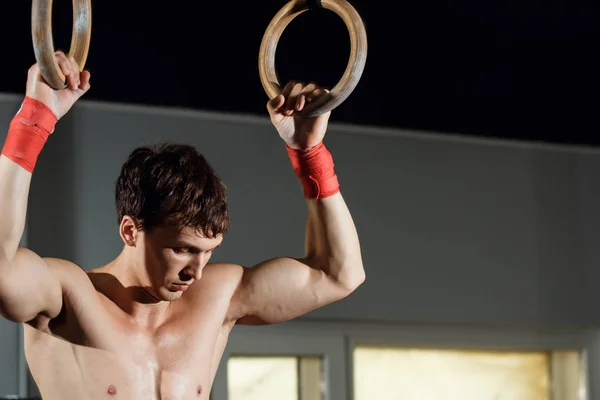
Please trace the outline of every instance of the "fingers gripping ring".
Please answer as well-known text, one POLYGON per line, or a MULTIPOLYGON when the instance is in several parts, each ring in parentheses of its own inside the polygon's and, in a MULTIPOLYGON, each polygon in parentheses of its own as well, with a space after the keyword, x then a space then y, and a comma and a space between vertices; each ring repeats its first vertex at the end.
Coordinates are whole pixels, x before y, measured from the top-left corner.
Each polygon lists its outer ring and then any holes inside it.
POLYGON ((319 3, 321 7, 331 10, 341 17, 349 31, 351 46, 349 61, 348 65, 340 81, 329 93, 310 105, 301 113, 307 116, 314 116, 326 113, 334 109, 344 102, 356 87, 362 75, 367 57, 367 37, 364 23, 355 8, 345 0, 291 0, 277 13, 268 26, 262 41, 259 56, 259 72, 262 85, 269 98, 275 98, 280 94, 282 89, 277 74, 275 66, 275 55, 279 39, 285 29, 293 19, 310 8, 310 4, 319 3))
MULTIPOLYGON (((56 89, 62 89, 66 87, 66 79, 60 68, 56 59, 52 33, 52 0, 33 0, 32 5, 32 37, 35 56, 44 80, 52 87, 56 89)), ((69 54, 72 55, 79 66, 81 72, 84 69, 89 50, 91 35, 91 0, 73 0, 73 22, 72 39, 69 54)))

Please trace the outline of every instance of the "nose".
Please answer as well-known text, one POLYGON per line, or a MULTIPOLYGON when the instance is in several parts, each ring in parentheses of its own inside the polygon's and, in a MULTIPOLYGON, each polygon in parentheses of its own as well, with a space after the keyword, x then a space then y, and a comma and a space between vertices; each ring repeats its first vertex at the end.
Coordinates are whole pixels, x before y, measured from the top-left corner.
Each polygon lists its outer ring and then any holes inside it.
POLYGON ((197 280, 201 279, 202 275, 202 271, 207 261, 202 255, 200 255, 192 261, 180 274, 180 278, 184 281, 188 281, 193 279, 197 280))
POLYGON ((195 266, 191 269, 192 271, 192 277, 195 279, 193 280, 198 280, 201 278, 202 274, 202 267, 198 265, 196 266, 195 266))
POLYGON ((201 275, 201 271, 200 273, 196 270, 190 268, 186 268, 179 272, 179 279, 183 282, 188 282, 192 280, 192 279, 196 280, 200 279, 201 275))
POLYGON ((202 270, 203 269, 198 266, 194 266, 194 267, 189 266, 185 268, 180 272, 179 277, 183 282, 187 282, 193 280, 191 279, 198 280, 201 278, 202 274, 202 270))

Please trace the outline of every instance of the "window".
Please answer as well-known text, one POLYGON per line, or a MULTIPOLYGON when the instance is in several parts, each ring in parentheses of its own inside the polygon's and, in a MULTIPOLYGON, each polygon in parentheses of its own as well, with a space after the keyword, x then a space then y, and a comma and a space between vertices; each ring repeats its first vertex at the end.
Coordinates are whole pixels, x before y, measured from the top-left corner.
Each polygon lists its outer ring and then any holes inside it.
POLYGON ((581 382, 581 361, 578 353, 574 352, 551 353, 547 352, 504 352, 418 349, 391 347, 359 347, 354 350, 354 400, 388 399, 401 400, 408 399, 437 400, 579 400, 582 393, 581 382))
POLYGON ((547 335, 543 332, 528 332, 508 330, 473 330, 460 328, 400 327, 373 325, 319 323, 312 321, 257 327, 241 327, 232 333, 216 374, 211 397, 215 400, 461 400, 588 400, 585 386, 587 382, 586 347, 589 342, 589 333, 576 331, 547 335), (506 350, 509 344, 517 348, 506 350), (417 342, 422 344, 415 348, 417 342))
POLYGON ((321 358, 315 357, 260 356, 256 357, 246 356, 234 356, 229 358, 227 365, 229 378, 228 383, 228 400, 263 400, 267 399, 288 400, 319 400, 323 398, 322 392, 323 384, 321 358))

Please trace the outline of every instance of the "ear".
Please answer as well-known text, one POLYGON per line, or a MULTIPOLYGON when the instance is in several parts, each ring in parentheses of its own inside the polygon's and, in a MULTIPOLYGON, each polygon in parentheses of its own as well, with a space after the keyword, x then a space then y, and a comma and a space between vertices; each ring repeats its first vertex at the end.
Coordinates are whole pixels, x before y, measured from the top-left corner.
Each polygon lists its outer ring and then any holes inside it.
POLYGON ((119 231, 121 237, 124 242, 127 246, 135 247, 139 236, 139 231, 137 222, 132 217, 128 216, 124 216, 120 224, 119 231))

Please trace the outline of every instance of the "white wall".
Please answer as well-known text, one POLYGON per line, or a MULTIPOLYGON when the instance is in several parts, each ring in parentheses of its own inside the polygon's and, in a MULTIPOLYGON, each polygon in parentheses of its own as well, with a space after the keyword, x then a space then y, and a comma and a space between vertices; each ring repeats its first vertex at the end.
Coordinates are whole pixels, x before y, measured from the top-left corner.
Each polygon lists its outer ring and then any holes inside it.
MULTIPOLYGON (((596 205, 600 203, 600 186, 595 178, 600 172, 600 158, 598 152, 434 137, 424 134, 331 125, 326 143, 333 152, 344 195, 358 226, 369 280, 349 299, 316 312, 310 317, 332 319, 526 325, 597 326, 599 317, 589 311, 594 304, 595 242, 598 232, 596 205)), ((32 245, 47 255, 67 254, 88 269, 109 261, 120 249, 112 190, 122 162, 135 146, 168 140, 194 144, 208 157, 229 187, 233 218, 231 230, 217 258, 249 265, 276 255, 300 255, 303 249, 305 209, 299 185, 291 169, 283 145, 267 119, 84 103, 60 124, 41 156, 32 193, 32 245), (54 223, 63 224, 65 233, 57 237, 54 223)))
MULTIPOLYGON (((595 295, 599 255, 597 248, 600 195, 600 153, 596 150, 511 143, 335 124, 335 110, 326 143, 334 155, 343 193, 354 216, 361 239, 367 275, 367 283, 348 299, 311 314, 307 319, 465 325, 515 325, 531 327, 598 328, 600 321, 595 295)), ((125 157, 137 146, 164 141, 186 142, 198 146, 228 184, 233 217, 231 229, 216 259, 249 265, 274 256, 302 254, 306 211, 300 188, 290 166, 282 143, 265 114, 264 118, 81 102, 58 126, 42 154, 34 176, 30 204, 30 246, 44 256, 69 257, 87 269, 106 263, 120 251, 113 196, 114 184, 125 157)), ((21 99, 13 96, 0 97, 0 115, 7 124, 21 99)))

